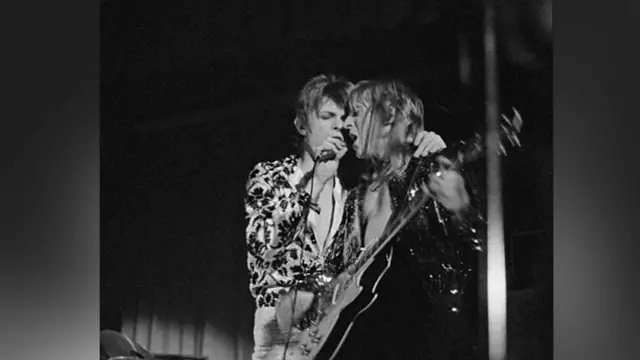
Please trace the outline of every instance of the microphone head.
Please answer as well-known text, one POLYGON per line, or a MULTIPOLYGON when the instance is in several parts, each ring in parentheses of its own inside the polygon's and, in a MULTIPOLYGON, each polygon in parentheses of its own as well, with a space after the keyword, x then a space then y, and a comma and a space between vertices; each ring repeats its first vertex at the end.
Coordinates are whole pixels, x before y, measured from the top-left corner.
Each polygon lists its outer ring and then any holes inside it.
POLYGON ((317 156, 316 161, 316 162, 320 162, 329 161, 335 159, 337 155, 332 151, 330 150, 326 150, 321 153, 321 154, 317 156))

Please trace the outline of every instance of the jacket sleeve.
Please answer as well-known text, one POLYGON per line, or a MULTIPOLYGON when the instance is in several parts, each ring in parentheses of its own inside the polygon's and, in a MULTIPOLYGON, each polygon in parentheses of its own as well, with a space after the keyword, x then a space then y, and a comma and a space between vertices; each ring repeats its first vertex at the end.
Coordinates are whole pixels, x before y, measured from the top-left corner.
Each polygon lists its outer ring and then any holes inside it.
POLYGON ((453 233, 461 239, 471 245, 473 251, 483 251, 485 246, 484 235, 486 223, 483 213, 484 199, 481 189, 472 171, 462 169, 461 174, 465 182, 465 188, 469 196, 470 202, 468 206, 456 217, 452 213, 441 206, 449 220, 447 224, 448 231, 453 233))

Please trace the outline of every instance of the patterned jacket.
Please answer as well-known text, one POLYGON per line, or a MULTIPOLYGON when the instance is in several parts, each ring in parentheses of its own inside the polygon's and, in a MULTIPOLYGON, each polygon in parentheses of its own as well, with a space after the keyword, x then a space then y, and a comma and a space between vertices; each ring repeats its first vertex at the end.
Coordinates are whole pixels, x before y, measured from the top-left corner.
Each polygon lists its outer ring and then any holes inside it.
MULTIPOLYGON (((307 221, 302 221, 305 205, 310 196, 307 192, 297 190, 296 185, 302 177, 302 172, 297 168, 297 156, 289 156, 281 160, 258 163, 249 174, 246 186, 245 209, 248 223, 246 228, 247 262, 250 278, 250 291, 256 302, 256 307, 275 306, 276 300, 292 286, 303 282, 308 276, 323 267, 328 254, 319 248, 313 230, 307 221)), ((345 195, 339 181, 335 183, 334 196, 338 213, 336 218, 341 219, 345 195)), ((330 232, 336 233, 340 222, 338 219, 330 232)))

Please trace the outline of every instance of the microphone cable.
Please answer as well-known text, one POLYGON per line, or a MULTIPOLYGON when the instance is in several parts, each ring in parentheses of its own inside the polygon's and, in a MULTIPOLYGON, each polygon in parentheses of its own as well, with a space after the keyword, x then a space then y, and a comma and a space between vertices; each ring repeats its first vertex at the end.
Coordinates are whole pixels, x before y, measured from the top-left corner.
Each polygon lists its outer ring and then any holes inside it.
MULTIPOLYGON (((297 294, 298 290, 295 283, 295 279, 293 279, 293 290, 294 290, 291 314, 291 320, 285 341, 285 343, 282 360, 286 360, 286 356, 290 341, 291 335, 294 325, 293 319, 295 314, 295 310, 297 298, 297 294)), ((312 204, 311 199, 313 195, 314 181, 314 175, 316 166, 318 161, 314 161, 314 164, 312 168, 310 173, 312 174, 310 181, 311 181, 309 194, 309 198, 304 206, 301 220, 301 224, 305 224, 302 230, 305 230, 307 225, 307 219, 311 205, 312 204)), ((304 235, 305 237, 304 231, 302 233, 302 244, 300 244, 300 255, 298 261, 298 267, 302 269, 302 260, 304 252, 304 235)), ((297 236, 300 236, 300 231, 299 231, 297 236)))
MULTIPOLYGON (((304 226, 303 230, 306 230, 307 223, 307 219, 312 203, 311 199, 313 195, 314 181, 314 174, 318 162, 330 160, 330 158, 336 155, 332 152, 331 156, 323 159, 323 152, 315 158, 313 166, 310 172, 311 176, 310 181, 311 181, 310 185, 309 198, 304 207, 301 222, 304 226)), ((293 318, 295 314, 295 310, 298 290, 294 279, 293 281, 294 290, 291 314, 291 320, 285 341, 285 343, 282 360, 286 360, 286 355, 290 342, 291 333, 294 325, 293 318)), ((304 232, 302 233, 303 239, 302 237, 303 242, 300 246, 300 256, 298 260, 298 267, 302 269, 302 262, 304 251, 304 232)), ((344 128, 340 130, 343 137, 343 141, 345 141, 345 146, 349 146, 348 138, 350 141, 349 131, 344 128)))

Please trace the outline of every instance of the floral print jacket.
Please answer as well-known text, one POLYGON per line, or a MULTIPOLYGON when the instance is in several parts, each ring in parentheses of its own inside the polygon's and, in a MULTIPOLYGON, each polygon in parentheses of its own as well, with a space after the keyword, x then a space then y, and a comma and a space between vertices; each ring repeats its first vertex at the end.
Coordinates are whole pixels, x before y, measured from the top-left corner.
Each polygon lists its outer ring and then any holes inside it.
MULTIPOLYGON (((246 186, 245 208, 247 223, 246 232, 247 262, 250 278, 249 288, 257 307, 275 306, 276 300, 292 286, 300 284, 312 274, 323 267, 328 254, 322 252, 318 245, 313 231, 306 220, 302 221, 305 214, 305 205, 309 198, 309 193, 296 188, 298 178, 301 173, 297 168, 297 156, 289 156, 281 160, 262 162, 257 164, 250 173, 246 186)), ((334 197, 340 208, 344 202, 345 194, 340 186, 338 191, 334 191, 334 197)), ((336 231, 339 224, 335 224, 336 231)))

